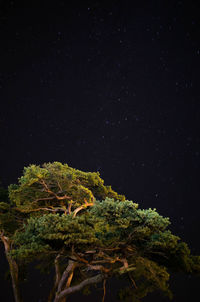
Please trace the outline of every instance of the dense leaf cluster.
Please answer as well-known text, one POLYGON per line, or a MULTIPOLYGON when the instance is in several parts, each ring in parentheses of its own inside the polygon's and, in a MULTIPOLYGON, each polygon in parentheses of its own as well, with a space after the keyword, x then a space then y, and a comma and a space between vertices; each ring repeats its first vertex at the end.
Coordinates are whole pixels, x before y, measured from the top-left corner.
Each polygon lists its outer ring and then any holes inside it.
POLYGON ((62 300, 63 296, 81 289, 88 291, 90 284, 111 278, 113 276, 126 278, 132 282, 130 286, 120 291, 119 295, 123 301, 138 301, 150 292, 157 289, 172 297, 168 284, 169 278, 169 270, 180 271, 187 273, 200 273, 200 257, 191 255, 188 245, 170 231, 170 220, 157 213, 156 209, 140 209, 138 204, 126 199, 124 195, 120 195, 109 186, 105 186, 98 173, 84 172, 74 169, 65 164, 56 162, 45 164, 41 166, 31 165, 25 168, 22 176, 17 184, 8 186, 9 198, 0 201, 0 227, 2 234, 6 233, 12 245, 9 254, 14 261, 28 263, 36 259, 41 259, 41 265, 48 259, 55 268, 56 275, 54 288, 50 296, 55 298, 55 302, 62 300))
POLYGON ((71 249, 84 255, 86 260, 87 251, 91 249, 96 249, 92 259, 102 260, 106 258, 98 255, 102 249, 110 248, 111 252, 107 251, 106 255, 113 261, 111 272, 114 275, 131 273, 132 278, 138 281, 140 286, 134 291, 134 297, 143 295, 155 289, 159 289, 171 296, 171 293, 168 288, 169 273, 167 271, 167 267, 186 272, 199 272, 200 257, 195 257, 190 255, 190 251, 187 245, 179 240, 180 238, 172 234, 167 228, 170 223, 169 219, 163 217, 157 213, 155 209, 150 209, 144 210, 138 209, 138 205, 129 200, 121 201, 107 198, 104 200, 95 202, 94 206, 75 218, 71 215, 48 214, 41 217, 30 218, 26 224, 24 232, 16 233, 15 238, 15 242, 16 250, 13 251, 13 255, 24 258, 35 255, 36 257, 43 251, 43 255, 63 249, 66 257, 72 257, 71 249), (128 264, 128 268, 123 268, 120 262, 113 262, 117 258, 122 259, 126 258, 128 264), (148 285, 143 290, 144 284, 148 285))

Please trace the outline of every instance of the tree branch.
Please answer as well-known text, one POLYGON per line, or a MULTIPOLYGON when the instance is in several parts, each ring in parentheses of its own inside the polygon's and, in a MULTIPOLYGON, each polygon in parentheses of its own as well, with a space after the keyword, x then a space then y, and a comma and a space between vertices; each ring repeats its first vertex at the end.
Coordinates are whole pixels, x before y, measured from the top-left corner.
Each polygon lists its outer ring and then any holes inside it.
POLYGON ((52 302, 53 298, 55 295, 56 290, 61 277, 60 267, 59 264, 59 260, 61 256, 61 253, 59 253, 56 257, 54 261, 55 267, 55 282, 53 287, 50 293, 48 298, 48 302, 52 302))
POLYGON ((133 284, 136 289, 138 288, 136 284, 134 279, 132 278, 130 273, 128 273, 128 275, 133 284))
POLYGON ((73 201, 71 199, 68 205, 68 209, 66 210, 68 210, 68 214, 71 214, 71 209, 73 201))
POLYGON ((103 284, 103 291, 104 289, 102 301, 103 302, 105 301, 106 287, 106 279, 104 279, 103 284))
POLYGON ((74 274, 75 265, 74 264, 72 271, 71 271, 66 284, 66 288, 69 288, 74 274))
MULTIPOLYGON (((42 208, 30 209, 20 209, 21 212, 27 213, 39 211, 47 211, 54 212, 61 211, 65 212, 65 209, 64 209, 60 207, 54 208, 40 207, 42 208)), ((17 210, 19 210, 18 208, 17 210)))
POLYGON ((8 253, 10 250, 10 242, 9 238, 5 236, 3 230, 0 235, 0 237, 3 243, 5 248, 5 252, 8 253))
POLYGON ((33 201, 33 203, 37 203, 39 201, 47 200, 51 200, 55 199, 55 196, 51 196, 53 197, 49 197, 39 198, 33 201))
POLYGON ((84 199, 85 203, 85 204, 80 206, 74 210, 73 215, 73 219, 75 217, 77 213, 83 209, 87 208, 89 206, 93 206, 94 205, 93 201, 92 203, 88 203, 86 199, 84 199))
POLYGON ((87 279, 83 281, 79 284, 65 289, 58 294, 55 299, 54 302, 57 302, 63 298, 68 295, 76 292, 79 291, 86 286, 89 285, 98 283, 104 280, 104 278, 103 274, 99 274, 95 276, 87 279))
POLYGON ((93 270, 99 270, 103 272, 107 273, 111 270, 107 268, 102 265, 92 265, 88 264, 88 269, 93 270))
POLYGON ((58 289, 57 292, 60 293, 60 291, 61 291, 66 279, 68 276, 71 270, 73 269, 74 261, 70 260, 69 259, 68 265, 64 272, 63 272, 62 276, 58 285, 58 289))
POLYGON ((61 256, 61 254, 58 254, 55 259, 55 263, 54 261, 55 265, 55 271, 56 275, 55 286, 57 287, 59 282, 61 278, 61 274, 60 269, 59 260, 61 256))
POLYGON ((43 185, 44 187, 45 192, 46 192, 52 195, 58 200, 71 199, 71 197, 66 195, 66 194, 63 196, 59 196, 51 190, 50 189, 46 182, 42 179, 40 177, 40 179, 39 183, 43 185))

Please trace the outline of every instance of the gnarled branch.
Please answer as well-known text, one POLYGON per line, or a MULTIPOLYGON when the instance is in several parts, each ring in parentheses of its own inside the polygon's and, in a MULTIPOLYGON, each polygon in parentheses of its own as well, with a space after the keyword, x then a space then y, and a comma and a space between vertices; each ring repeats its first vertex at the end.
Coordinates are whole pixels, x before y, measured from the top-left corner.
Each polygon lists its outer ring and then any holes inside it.
POLYGON ((83 209, 87 208, 89 206, 93 206, 94 205, 93 201, 92 203, 88 203, 86 199, 84 199, 85 204, 80 206, 74 210, 73 215, 73 219, 75 217, 77 213, 83 209))
POLYGON ((57 293, 59 293, 61 291, 64 284, 66 280, 66 279, 68 276, 71 270, 73 269, 74 261, 70 260, 69 259, 68 265, 64 272, 63 272, 62 276, 58 285, 58 288, 57 293))
POLYGON ((46 182, 41 178, 40 179, 39 183, 43 185, 44 187, 44 191, 50 194, 51 195, 52 195, 58 200, 71 199, 71 197, 66 195, 66 194, 63 196, 59 196, 54 192, 50 189, 46 182))
POLYGON ((71 287, 65 289, 58 294, 55 299, 54 302, 58 302, 63 298, 68 295, 79 291, 83 289, 85 286, 98 283, 104 280, 104 278, 105 278, 103 274, 99 274, 95 276, 90 278, 86 279, 77 285, 75 285, 71 287))

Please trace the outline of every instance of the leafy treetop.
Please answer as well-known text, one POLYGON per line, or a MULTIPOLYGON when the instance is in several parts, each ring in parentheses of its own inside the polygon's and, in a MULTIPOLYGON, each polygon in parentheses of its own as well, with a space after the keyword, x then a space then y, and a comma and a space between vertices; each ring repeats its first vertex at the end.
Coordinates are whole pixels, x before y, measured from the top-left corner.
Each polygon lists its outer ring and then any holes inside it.
POLYGON ((8 258, 20 263, 28 263, 36 259, 40 259, 42 264, 48 260, 51 265, 55 265, 55 283, 53 293, 56 302, 61 301, 65 296, 78 290, 82 290, 95 283, 106 280, 113 276, 124 277, 131 280, 133 287, 121 291, 120 296, 123 301, 138 301, 149 292, 158 289, 171 297, 171 293, 168 286, 169 270, 200 274, 200 256, 191 255, 188 245, 177 236, 173 235, 169 229, 170 222, 168 218, 164 217, 157 213, 156 209, 140 209, 138 204, 126 199, 124 195, 120 195, 109 186, 105 186, 98 172, 83 172, 58 162, 46 163, 41 166, 31 165, 24 168, 23 174, 17 184, 9 185, 8 190, 9 198, 0 200, 0 227, 2 238, 5 242, 4 234, 8 235, 11 248, 8 252, 8 258))
POLYGON ((53 163, 45 163, 41 166, 31 165, 24 168, 23 175, 19 180, 18 185, 14 184, 9 186, 9 198, 22 212, 46 211, 53 212, 62 211, 66 213, 71 213, 71 211, 82 205, 86 207, 92 205, 94 200, 99 199, 104 199, 108 197, 124 201, 126 196, 117 193, 109 186, 104 186, 104 180, 100 178, 99 172, 84 172, 70 167, 66 164, 62 164, 58 161, 53 163))
MULTIPOLYGON (((150 209, 144 210, 138 209, 138 205, 128 200, 122 201, 107 198, 101 201, 96 200, 93 206, 85 211, 74 217, 72 213, 68 215, 61 214, 47 214, 40 217, 33 217, 28 220, 23 232, 16 233, 14 240, 15 244, 15 249, 13 252, 13 256, 24 260, 38 258, 44 258, 50 255, 57 255, 61 253, 65 259, 73 259, 79 268, 76 273, 85 277, 93 270, 97 270, 110 276, 128 275, 135 284, 135 288, 132 292, 131 297, 135 299, 144 296, 150 291, 157 289, 161 290, 171 297, 171 293, 168 286, 169 274, 167 269, 172 269, 176 271, 181 271, 189 273, 200 273, 200 257, 190 255, 190 251, 186 243, 182 242, 179 237, 172 234, 168 228, 170 221, 157 213, 155 209, 150 209)), ((124 292, 121 292, 121 296, 124 300, 124 292)))

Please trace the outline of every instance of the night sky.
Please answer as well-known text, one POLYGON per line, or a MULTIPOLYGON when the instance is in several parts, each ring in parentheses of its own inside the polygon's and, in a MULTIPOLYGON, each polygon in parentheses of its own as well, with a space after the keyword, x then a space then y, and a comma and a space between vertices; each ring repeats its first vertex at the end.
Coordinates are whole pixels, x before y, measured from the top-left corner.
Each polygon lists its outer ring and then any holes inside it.
MULTIPOLYGON (((17 178, 21 176, 25 165, 59 161, 79 170, 88 171, 99 171, 106 185, 111 185, 114 190, 139 204, 141 208, 156 208, 161 215, 169 217, 172 223, 171 230, 189 244, 193 254, 200 254, 200 242, 199 238, 200 222, 199 218, 200 206, 200 137, 199 132, 200 100, 199 82, 200 36, 198 1, 150 1, 86 1, 11 1, 0 1, 0 121, 1 161, 0 180, 5 186, 17 182, 17 178)), ((176 275, 172 277, 172 287, 175 296, 173 302, 185 302, 191 300, 191 294, 199 296, 199 279, 189 276, 176 275)), ((35 274, 32 278, 35 282, 34 296, 29 301, 42 302, 42 288, 45 288, 45 280, 39 284, 35 274)), ((169 301, 159 296, 150 296, 143 301, 169 301)), ((11 289, 8 283, 4 281, 8 296, 8 302, 12 301, 11 289)), ((1 253, 0 264, 6 267, 1 253)), ((87 297, 87 302, 94 301, 94 297, 87 297)), ((117 301, 111 299, 108 295, 107 301, 117 301)), ((69 301, 79 301, 71 297, 69 301)), ((26 286, 28 298, 28 284, 26 286)))

